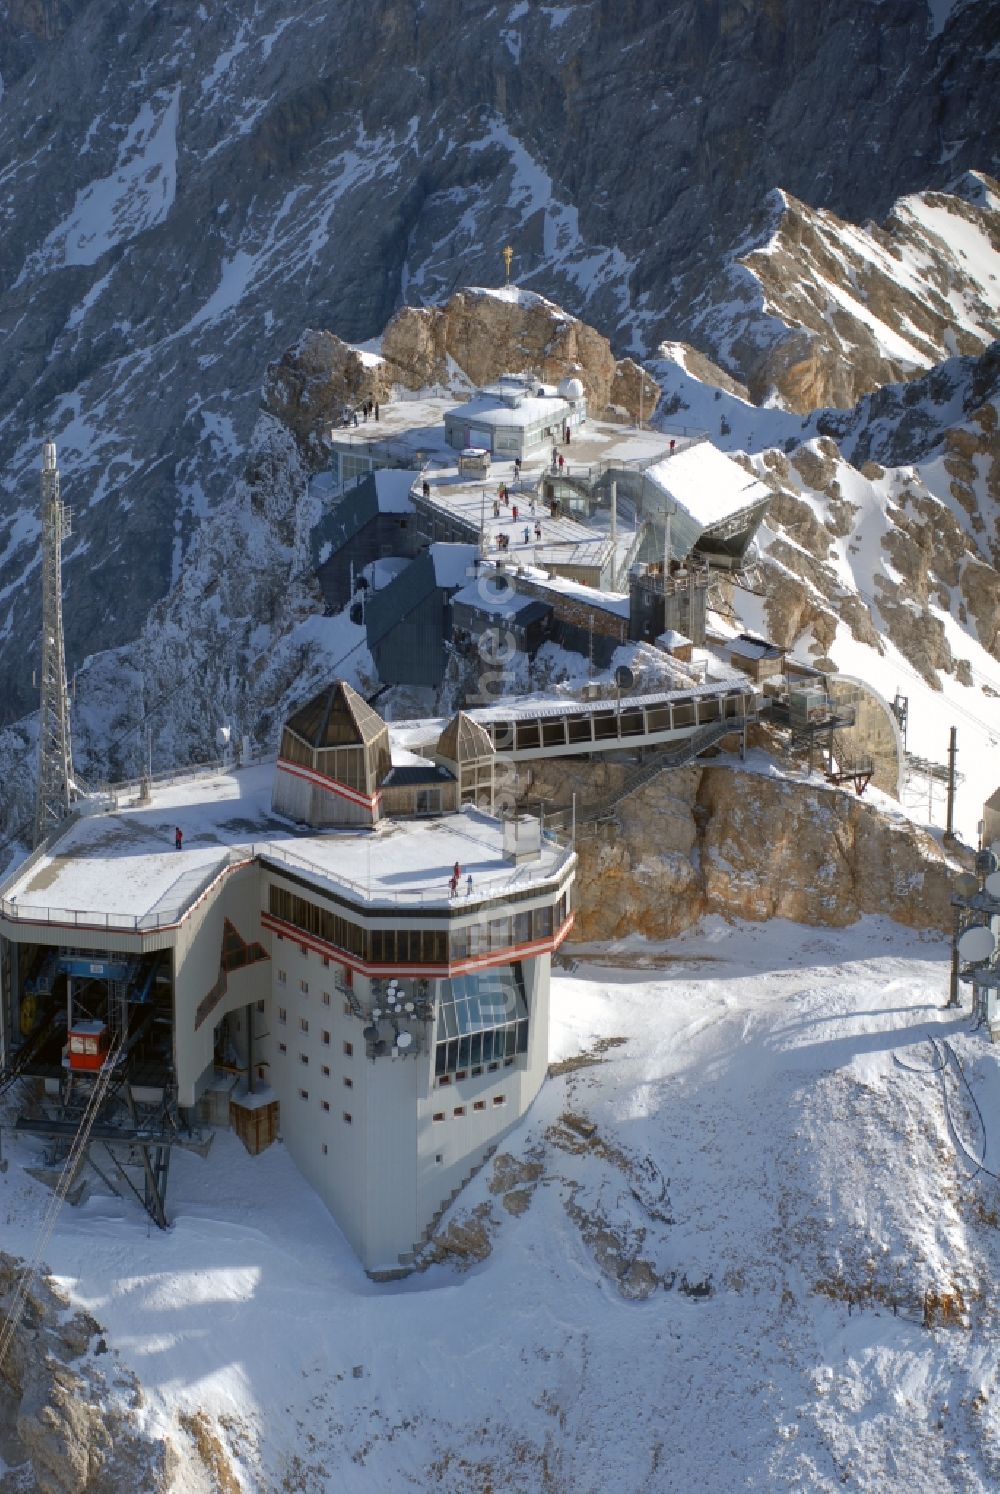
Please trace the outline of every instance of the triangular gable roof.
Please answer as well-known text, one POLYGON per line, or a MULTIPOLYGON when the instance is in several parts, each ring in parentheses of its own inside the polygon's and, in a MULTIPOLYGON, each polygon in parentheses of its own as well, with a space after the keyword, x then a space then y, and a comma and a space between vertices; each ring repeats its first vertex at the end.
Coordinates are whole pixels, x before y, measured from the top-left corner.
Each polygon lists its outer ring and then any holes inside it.
POLYGON ((459 711, 447 724, 439 739, 436 751, 437 756, 458 763, 494 756, 494 747, 489 734, 465 712, 459 711))
POLYGON ((365 745, 387 730, 385 722, 348 683, 339 679, 315 696, 291 716, 286 723, 287 727, 315 750, 338 746, 365 745))

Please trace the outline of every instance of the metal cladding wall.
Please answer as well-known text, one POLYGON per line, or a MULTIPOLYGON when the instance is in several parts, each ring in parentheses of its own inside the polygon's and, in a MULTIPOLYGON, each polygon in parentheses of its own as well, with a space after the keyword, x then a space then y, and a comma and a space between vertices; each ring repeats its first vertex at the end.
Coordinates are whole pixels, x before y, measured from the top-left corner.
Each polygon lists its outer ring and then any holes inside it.
POLYGON ((241 968, 223 970, 223 942, 227 934, 227 921, 248 946, 261 941, 260 916, 261 876, 256 862, 230 871, 216 892, 206 898, 178 930, 174 955, 174 1040, 179 1106, 192 1106, 212 1073, 215 1027, 228 1012, 266 998, 270 992, 270 961, 257 959, 241 968))
POLYGON ((341 786, 335 787, 328 779, 325 783, 321 776, 294 764, 279 761, 275 775, 272 804, 274 810, 304 824, 316 827, 327 826, 370 826, 379 816, 379 800, 341 786))
POLYGON ((446 625, 447 592, 436 588, 407 611, 375 641, 370 646, 380 679, 386 684, 437 687, 443 679, 447 662, 444 643, 449 630, 446 625))
POLYGON ((317 574, 326 606, 332 611, 340 610, 352 599, 351 578, 357 580, 366 566, 386 556, 415 557, 420 543, 414 514, 376 513, 355 533, 346 538, 328 559, 317 566, 317 574))

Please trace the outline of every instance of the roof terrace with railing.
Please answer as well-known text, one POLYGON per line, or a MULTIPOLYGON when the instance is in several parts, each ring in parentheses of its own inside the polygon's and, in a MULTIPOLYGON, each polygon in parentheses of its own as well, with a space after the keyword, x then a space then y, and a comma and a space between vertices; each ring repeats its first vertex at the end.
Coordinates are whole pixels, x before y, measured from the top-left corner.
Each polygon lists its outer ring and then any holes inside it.
POLYGON ((384 910, 398 916, 434 908, 464 913, 485 902, 518 899, 562 882, 574 853, 547 836, 537 858, 515 865, 504 853, 503 822, 473 808, 427 820, 387 821, 374 830, 309 831, 271 812, 273 763, 208 771, 152 786, 149 802, 78 816, 0 883, 0 927, 42 924, 143 935, 174 928, 219 880, 254 862, 277 874, 287 871, 367 916, 384 910), (449 884, 456 862, 461 869, 461 884, 453 897, 449 884), (175 847, 176 829, 182 831, 182 850, 175 847))

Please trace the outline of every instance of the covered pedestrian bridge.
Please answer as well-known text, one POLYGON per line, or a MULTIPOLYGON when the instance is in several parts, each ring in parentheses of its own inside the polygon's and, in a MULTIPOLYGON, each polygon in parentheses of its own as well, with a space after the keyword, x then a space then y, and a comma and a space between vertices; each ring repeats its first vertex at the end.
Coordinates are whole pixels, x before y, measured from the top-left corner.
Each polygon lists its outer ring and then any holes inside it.
POLYGON ((733 732, 743 732, 748 723, 757 719, 758 695, 750 683, 727 682, 695 686, 682 690, 616 700, 554 702, 505 700, 502 705, 467 712, 489 735, 496 752, 514 760, 581 755, 674 743, 703 734, 703 728, 716 727, 713 737, 723 735, 721 728, 730 723, 733 732))

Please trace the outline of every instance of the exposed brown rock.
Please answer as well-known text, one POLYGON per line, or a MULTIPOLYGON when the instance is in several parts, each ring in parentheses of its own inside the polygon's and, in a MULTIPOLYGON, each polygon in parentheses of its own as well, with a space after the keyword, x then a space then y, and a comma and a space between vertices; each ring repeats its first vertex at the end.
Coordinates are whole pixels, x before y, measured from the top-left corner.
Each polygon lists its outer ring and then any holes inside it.
POLYGON ((392 382, 382 364, 367 365, 357 351, 330 332, 309 329, 279 360, 268 367, 262 398, 263 407, 288 427, 311 467, 317 468, 327 462, 322 437, 329 428, 340 423, 346 407, 353 409, 368 399, 384 402, 388 398, 392 382))
POLYGON ((538 296, 516 302, 471 289, 456 292, 444 306, 433 308, 404 307, 388 322, 381 345, 386 362, 386 378, 412 389, 438 384, 445 388, 453 387, 455 364, 473 387, 484 384, 507 372, 517 373, 530 370, 548 383, 573 375, 582 380, 592 414, 599 415, 612 405, 624 408, 633 419, 640 414, 640 377, 642 410, 649 417, 659 398, 659 387, 630 359, 616 360, 607 337, 538 296))
MULTIPOLYGON (((118 1397, 112 1398, 100 1369, 84 1356, 100 1326, 86 1314, 76 1314, 64 1322, 68 1301, 46 1276, 39 1276, 31 1285, 0 1372, 0 1423, 4 1436, 3 1453, 10 1475, 0 1475, 1 1488, 36 1490, 41 1494, 106 1494, 119 1489, 147 1489, 153 1494, 172 1488, 178 1463, 177 1451, 170 1442, 148 1440, 138 1431, 134 1407, 140 1404, 141 1388, 133 1381, 130 1407, 124 1410, 118 1397)), ((0 1316, 6 1315, 25 1264, 0 1252, 0 1316)), ((124 1377, 120 1366, 116 1366, 118 1381, 124 1377)))
MULTIPOLYGON (((653 939, 671 938, 710 912, 756 920, 783 917, 806 923, 846 926, 864 914, 882 914, 906 925, 946 930, 951 927, 951 873, 933 838, 902 816, 887 814, 847 790, 754 774, 721 765, 699 765, 663 774, 620 805, 613 823, 578 837, 575 939, 585 943, 641 932, 653 939)), ((590 765, 590 784, 580 767, 568 775, 581 797, 596 798, 614 776, 611 765, 590 765)), ((531 791, 533 799, 548 776, 539 774, 531 791)), ((555 803, 558 789, 557 774, 548 782, 555 803)))
POLYGON ((961 574, 961 590, 969 610, 975 620, 979 641, 994 658, 1000 659, 1000 579, 995 569, 975 559, 967 558, 961 574))
POLYGON ((847 925, 863 914, 881 914, 905 925, 947 930, 951 927, 951 872, 932 838, 901 816, 888 816, 854 795, 831 788, 739 774, 724 768, 707 768, 697 800, 708 816, 701 855, 707 909, 754 920, 782 917, 809 924, 847 925))
MULTIPOLYGON (((906 380, 955 353, 978 354, 1000 330, 1000 317, 969 268, 908 209, 904 198, 884 225, 850 229, 831 212, 813 209, 786 192, 775 197, 776 213, 765 245, 744 255, 739 263, 759 282, 765 309, 785 326, 764 348, 751 336, 729 350, 742 368, 751 398, 759 404, 776 391, 790 408, 804 413, 824 406, 851 407, 860 396, 883 385, 906 380), (872 315, 914 349, 911 359, 890 355, 879 342, 871 325, 872 315), (982 333, 957 328, 952 297, 958 292, 975 309, 982 333), (894 265, 905 248, 916 249, 922 284, 903 283, 894 265), (829 296, 823 285, 843 286, 851 300, 862 302, 866 313, 856 315, 829 296)), ((996 244, 1000 231, 997 212, 987 201, 971 202, 958 195, 926 193, 924 200, 976 226, 996 244)))

